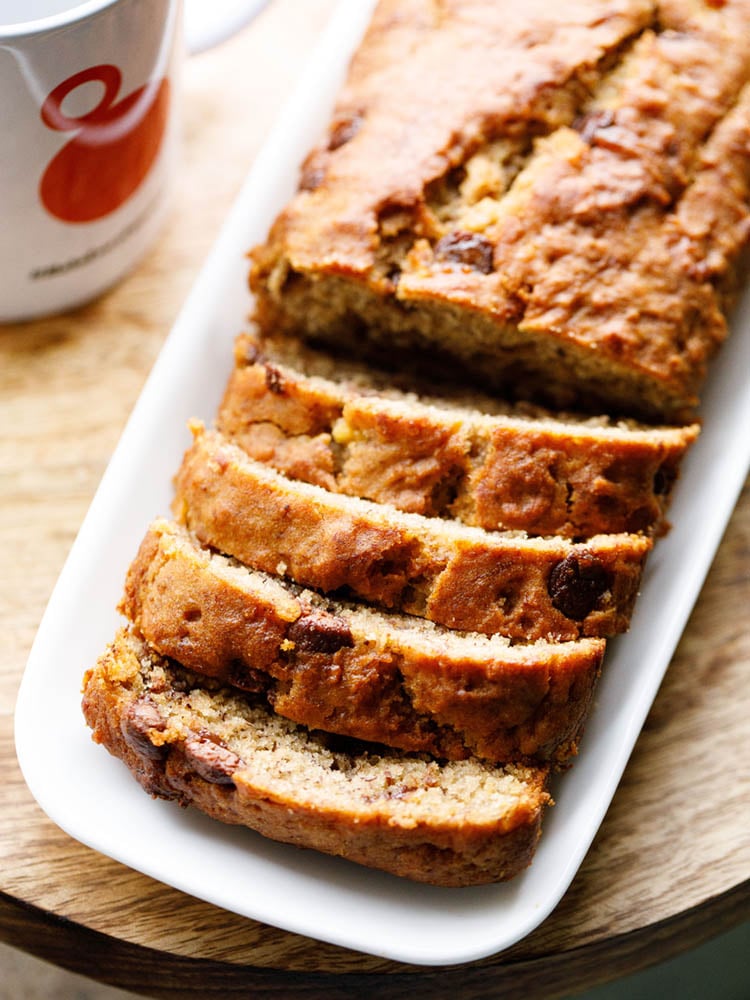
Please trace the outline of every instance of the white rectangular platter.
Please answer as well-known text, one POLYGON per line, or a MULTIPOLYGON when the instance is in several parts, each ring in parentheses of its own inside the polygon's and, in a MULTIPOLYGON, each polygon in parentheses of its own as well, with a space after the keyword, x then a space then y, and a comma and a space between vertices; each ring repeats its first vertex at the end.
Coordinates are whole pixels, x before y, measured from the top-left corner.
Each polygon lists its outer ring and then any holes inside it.
POLYGON ((45 813, 73 838, 134 869, 220 907, 300 934, 395 960, 423 965, 457 964, 499 952, 528 934, 551 913, 573 879, 605 814, 720 541, 750 464, 750 294, 739 306, 732 335, 714 367, 702 411, 706 428, 689 456, 672 509, 673 530, 658 545, 650 561, 630 633, 611 644, 594 711, 573 770, 557 781, 536 858, 527 872, 506 885, 454 890, 418 885, 342 861, 266 841, 250 831, 226 826, 145 795, 121 763, 93 744, 80 711, 80 679, 114 635, 119 622, 115 610, 127 567, 152 517, 168 513, 172 477, 189 442, 187 419, 198 416, 210 424, 232 364, 232 342, 252 307, 246 283, 246 250, 264 238, 270 223, 295 188, 299 163, 322 131, 351 54, 369 19, 373 0, 344 0, 321 40, 302 83, 253 168, 138 401, 75 542, 38 631, 19 692, 16 713, 16 749, 26 781, 45 813))

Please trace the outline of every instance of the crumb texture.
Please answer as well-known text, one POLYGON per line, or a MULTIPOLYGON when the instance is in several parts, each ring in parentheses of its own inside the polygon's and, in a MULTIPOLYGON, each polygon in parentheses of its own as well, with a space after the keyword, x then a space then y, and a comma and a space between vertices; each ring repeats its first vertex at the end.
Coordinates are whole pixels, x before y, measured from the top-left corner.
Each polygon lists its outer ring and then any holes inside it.
POLYGON ((491 766, 472 760, 438 764, 429 758, 390 751, 372 744, 342 741, 295 726, 263 705, 182 669, 155 654, 133 634, 123 630, 84 680, 83 708, 95 739, 126 763, 149 793, 191 805, 223 821, 247 826, 275 839, 337 855, 419 881, 450 886, 500 881, 514 876, 529 864, 538 837, 542 813, 548 801, 547 770, 516 765, 491 766))
POLYGON ((371 368, 337 372, 337 359, 303 347, 295 339, 238 337, 235 366, 219 410, 217 427, 253 458, 270 465, 291 478, 428 516, 453 518, 487 530, 520 530, 535 535, 558 535, 580 540, 601 533, 661 533, 683 456, 698 434, 698 425, 663 428, 555 414, 528 405, 508 406, 489 396, 448 393, 448 387, 420 384, 411 392, 395 388, 385 372, 376 374, 371 368))
POLYGON ((578 544, 559 537, 533 538, 517 532, 489 532, 448 520, 423 517, 290 479, 251 458, 216 432, 197 427, 195 439, 176 477, 175 516, 202 542, 255 567, 329 593, 342 590, 381 607, 418 615, 448 627, 486 633, 498 633, 520 642, 541 639, 571 640, 584 636, 608 636, 627 630, 652 540, 643 535, 600 535, 578 544))
POLYGON ((505 639, 444 629, 421 619, 386 613, 301 590, 203 548, 175 523, 157 521, 152 525, 129 572, 121 609, 153 649, 190 669, 247 692, 264 695, 279 714, 313 728, 448 759, 465 759, 472 755, 494 762, 537 758, 563 764, 573 755, 592 699, 603 656, 603 640, 510 645, 505 639))

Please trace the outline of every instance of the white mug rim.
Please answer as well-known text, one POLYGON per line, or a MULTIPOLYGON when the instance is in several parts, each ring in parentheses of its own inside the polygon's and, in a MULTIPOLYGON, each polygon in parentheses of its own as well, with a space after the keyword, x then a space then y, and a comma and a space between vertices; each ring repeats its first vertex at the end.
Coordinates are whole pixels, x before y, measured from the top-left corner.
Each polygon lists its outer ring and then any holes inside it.
POLYGON ((84 0, 86 1, 65 11, 27 21, 6 25, 0 24, 0 42, 7 40, 36 35, 78 23, 120 2, 120 0, 84 0))

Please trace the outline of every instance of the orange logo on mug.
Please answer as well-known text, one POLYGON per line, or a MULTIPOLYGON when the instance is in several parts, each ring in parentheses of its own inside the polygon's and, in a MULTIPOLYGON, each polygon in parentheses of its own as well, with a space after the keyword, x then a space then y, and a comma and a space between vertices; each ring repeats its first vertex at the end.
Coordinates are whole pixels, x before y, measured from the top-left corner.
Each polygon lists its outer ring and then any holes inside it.
POLYGON ((166 126, 169 98, 169 85, 166 79, 141 87, 115 104, 122 80, 120 69, 110 64, 102 64, 76 73, 55 87, 45 100, 41 110, 41 118, 48 127, 60 131, 76 131, 76 135, 53 158, 44 173, 39 188, 40 199, 48 212, 62 221, 73 223, 90 222, 104 217, 119 208, 135 191, 146 177, 158 153, 166 126), (92 110, 78 117, 68 117, 61 110, 62 103, 74 89, 92 80, 104 83, 105 92, 99 104, 92 110))

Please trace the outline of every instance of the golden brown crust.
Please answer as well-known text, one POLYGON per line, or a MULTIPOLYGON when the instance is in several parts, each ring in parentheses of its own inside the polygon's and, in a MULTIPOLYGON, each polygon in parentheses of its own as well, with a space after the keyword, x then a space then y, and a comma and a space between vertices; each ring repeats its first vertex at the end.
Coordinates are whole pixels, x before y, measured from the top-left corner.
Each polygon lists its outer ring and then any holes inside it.
MULTIPOLYGON (((598 425, 545 415, 527 420, 522 409, 502 416, 441 407, 439 399, 388 395, 372 387, 308 376, 277 359, 281 346, 248 334, 237 339, 236 362, 217 417, 217 428, 252 456, 293 478, 423 515, 449 517, 489 530, 508 529, 580 539, 603 533, 660 532, 683 455, 699 433, 697 425, 665 429, 598 425)), ((299 360, 314 365, 320 356, 298 350, 299 360)))
POLYGON ((419 616, 449 627, 490 634, 499 633, 520 641, 611 635, 627 629, 651 541, 641 535, 604 535, 576 544, 560 538, 532 539, 510 533, 490 532, 432 518, 425 518, 293 481, 248 458, 240 449, 213 432, 196 427, 194 444, 186 454, 176 478, 175 514, 201 541, 249 565, 329 593, 344 588, 364 600, 419 616))
POLYGON ((452 0, 437 6, 429 0, 381 0, 365 39, 352 63, 349 79, 341 95, 324 144, 314 151, 302 171, 302 195, 281 221, 296 268, 318 269, 325 251, 324 267, 348 274, 365 276, 371 269, 378 244, 380 216, 393 223, 393 215, 423 203, 425 186, 437 181, 495 135, 524 135, 531 122, 537 134, 573 120, 581 99, 601 75, 601 63, 651 20, 654 6, 647 0, 606 0, 590 3, 573 0, 564 5, 532 0, 520 11, 511 5, 452 0))
POLYGON ((149 651, 134 635, 122 632, 83 680, 83 710, 94 740, 122 760, 149 794, 193 806, 223 822, 245 825, 272 839, 328 853, 412 879, 449 887, 509 880, 530 864, 539 834, 543 811, 548 801, 547 770, 517 767, 497 769, 469 761, 444 766, 362 746, 331 754, 324 739, 276 719, 260 706, 251 707, 240 697, 209 687, 149 651), (463 791, 462 774, 486 786, 485 805, 463 791), (443 787, 445 807, 438 811, 429 807, 431 787, 443 787), (366 795, 357 784, 357 772, 364 769, 372 795, 366 795), (293 766, 299 753, 309 761, 304 769, 293 766))
POLYGON ((513 646, 429 628, 421 621, 364 612, 355 606, 321 600, 304 591, 297 595, 275 578, 260 577, 198 547, 182 528, 159 520, 151 526, 128 573, 121 609, 153 649, 194 671, 247 690, 264 693, 278 713, 309 727, 449 759, 463 759, 471 754, 496 762, 534 757, 564 763, 575 751, 589 709, 604 652, 603 639, 551 645, 513 646))
POLYGON ((364 339, 439 351, 460 360, 469 373, 520 393, 546 397, 555 405, 593 406, 659 420, 686 420, 695 409, 708 362, 726 335, 725 296, 748 233, 750 97, 742 91, 750 78, 750 1, 713 5, 694 0, 672 0, 620 13, 620 20, 600 22, 638 39, 597 70, 583 95, 557 75, 566 64, 556 41, 572 29, 553 24, 586 12, 591 21, 576 52, 591 54, 598 42, 593 22, 609 5, 532 4, 510 17, 508 5, 453 2, 443 6, 444 20, 430 22, 427 4, 414 1, 399 19, 385 2, 359 55, 334 117, 330 141, 308 158, 302 189, 281 214, 265 246, 256 250, 251 277, 261 325, 357 346, 364 339), (698 234, 686 221, 699 206, 705 223, 698 234), (407 60, 398 56, 410 36, 416 45, 407 60), (534 102, 541 99, 556 113, 537 115, 534 102), (539 44, 524 43, 521 21, 527 37, 539 33, 539 44), (402 107, 419 127, 405 127, 402 107), (432 62, 436 52, 444 57, 439 73, 432 62), (538 88, 532 96, 524 90, 532 79, 538 88), (505 99, 516 101, 512 116, 505 99))

